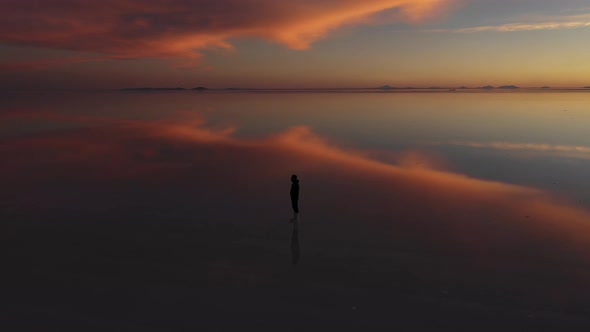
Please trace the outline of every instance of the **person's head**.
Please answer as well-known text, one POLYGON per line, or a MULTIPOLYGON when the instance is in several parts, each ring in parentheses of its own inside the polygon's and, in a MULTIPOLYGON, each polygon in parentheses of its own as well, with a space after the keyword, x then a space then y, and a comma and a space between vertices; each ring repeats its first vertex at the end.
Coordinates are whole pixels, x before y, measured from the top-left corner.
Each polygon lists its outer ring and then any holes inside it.
POLYGON ((297 175, 293 174, 291 177, 291 181, 294 182, 298 181, 297 175))

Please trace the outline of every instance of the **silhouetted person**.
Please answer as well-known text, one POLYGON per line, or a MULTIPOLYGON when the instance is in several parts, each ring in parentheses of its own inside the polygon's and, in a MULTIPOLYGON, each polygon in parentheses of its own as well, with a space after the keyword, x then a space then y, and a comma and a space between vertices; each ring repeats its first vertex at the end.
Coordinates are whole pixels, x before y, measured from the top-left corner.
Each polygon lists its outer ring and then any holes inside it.
POLYGON ((299 259, 300 251, 298 236, 298 221, 296 220, 295 219, 294 223, 291 242, 291 254, 292 262, 293 264, 297 264, 299 259))
POLYGON ((297 175, 292 175, 291 178, 291 182, 292 182, 290 191, 290 195, 295 218, 297 218, 297 216, 299 212, 298 204, 299 196, 299 180, 297 179, 297 175))

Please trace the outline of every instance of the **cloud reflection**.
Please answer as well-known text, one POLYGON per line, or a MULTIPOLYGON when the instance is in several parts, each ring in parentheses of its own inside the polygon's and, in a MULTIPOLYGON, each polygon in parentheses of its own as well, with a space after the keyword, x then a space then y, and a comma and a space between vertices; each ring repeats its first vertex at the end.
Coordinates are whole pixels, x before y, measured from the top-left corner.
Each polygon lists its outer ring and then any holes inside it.
POLYGON ((379 236, 404 237, 446 247, 456 246, 477 255, 502 254, 505 259, 525 252, 548 256, 562 251, 587 253, 590 230, 590 212, 537 189, 497 182, 481 180, 458 174, 406 163, 390 164, 369 158, 366 153, 340 147, 315 134, 309 127, 295 127, 267 138, 245 139, 233 137, 233 129, 208 129, 199 118, 193 120, 148 122, 112 119, 110 125, 7 140, 0 144, 0 153, 6 161, 0 165, 0 178, 7 189, 1 200, 18 209, 35 209, 49 207, 56 211, 75 208, 89 213, 117 208, 118 213, 133 213, 134 207, 157 211, 176 211, 181 207, 192 206, 199 219, 235 218, 244 211, 256 211, 257 216, 289 214, 288 177, 295 172, 302 178, 302 215, 311 218, 338 221, 340 227, 365 227, 379 230, 379 236), (215 208, 221 201, 225 209, 215 208))
POLYGON ((456 141, 454 142, 450 142, 451 145, 478 148, 486 148, 498 150, 513 151, 519 151, 533 153, 557 155, 565 157, 584 159, 590 159, 590 147, 585 146, 565 145, 554 145, 550 144, 528 143, 504 142, 466 142, 456 141))

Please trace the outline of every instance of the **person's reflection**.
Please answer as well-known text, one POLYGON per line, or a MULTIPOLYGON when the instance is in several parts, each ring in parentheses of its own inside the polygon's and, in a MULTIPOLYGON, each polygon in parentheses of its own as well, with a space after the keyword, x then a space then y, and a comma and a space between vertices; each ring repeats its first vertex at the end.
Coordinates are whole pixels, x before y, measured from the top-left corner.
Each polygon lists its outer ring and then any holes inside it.
POLYGON ((292 262, 293 264, 297 264, 299 260, 300 250, 298 235, 298 221, 296 218, 293 223, 293 229, 291 241, 291 254, 292 262))

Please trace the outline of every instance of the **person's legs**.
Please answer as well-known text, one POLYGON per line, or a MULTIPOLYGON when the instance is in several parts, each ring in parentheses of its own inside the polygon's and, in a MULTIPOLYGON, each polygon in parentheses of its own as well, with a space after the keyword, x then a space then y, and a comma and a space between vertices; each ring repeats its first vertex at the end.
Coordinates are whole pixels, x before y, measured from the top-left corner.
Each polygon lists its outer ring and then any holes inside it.
POLYGON ((298 204, 298 200, 292 200, 292 206, 295 213, 299 213, 298 204))

